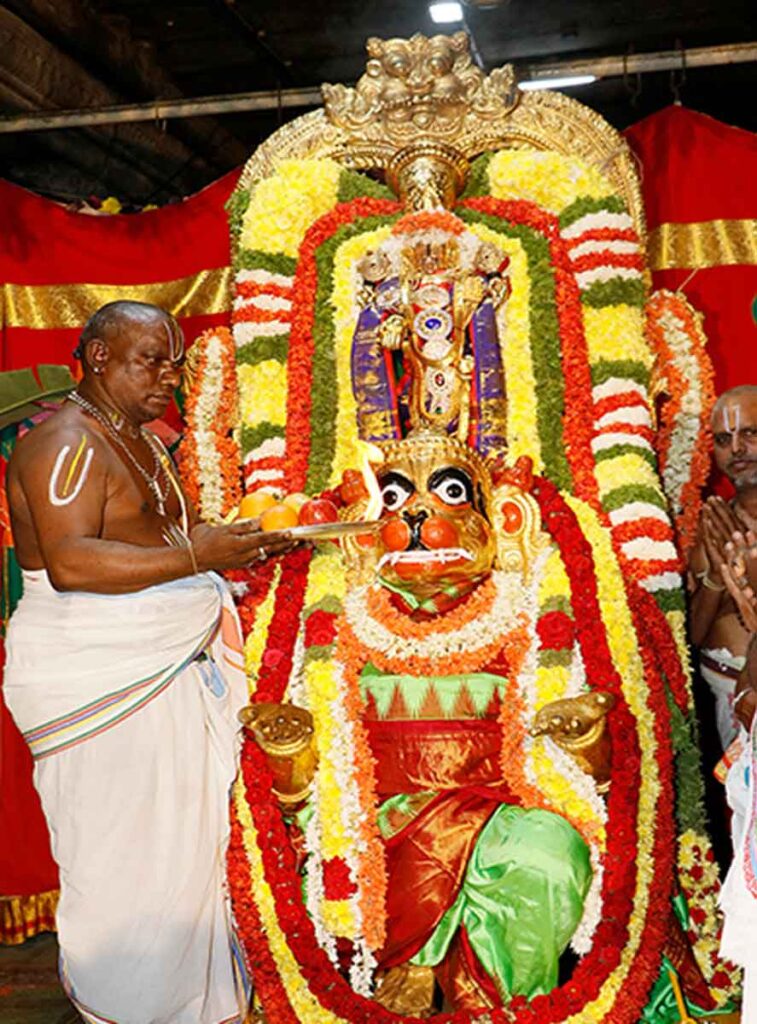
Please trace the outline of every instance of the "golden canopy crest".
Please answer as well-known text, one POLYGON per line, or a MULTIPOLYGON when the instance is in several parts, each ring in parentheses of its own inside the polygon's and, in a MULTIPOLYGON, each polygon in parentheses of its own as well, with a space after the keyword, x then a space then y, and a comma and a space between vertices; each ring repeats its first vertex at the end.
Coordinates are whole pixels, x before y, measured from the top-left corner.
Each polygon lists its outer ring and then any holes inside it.
POLYGON ((515 107, 518 97, 513 69, 509 64, 487 76, 471 61, 467 34, 459 32, 452 35, 439 35, 429 38, 416 34, 408 40, 398 38, 386 40, 372 38, 367 41, 368 60, 365 73, 354 88, 337 85, 323 85, 323 92, 326 115, 331 122, 351 134, 370 132, 395 145, 404 146, 416 140, 454 141, 466 130, 466 122, 496 119, 504 116, 515 107))
POLYGON ((300 116, 271 135, 249 158, 238 184, 242 190, 273 174, 284 160, 330 158, 350 169, 385 172, 392 187, 403 186, 402 177, 407 167, 413 167, 412 191, 418 192, 417 202, 410 196, 409 207, 418 209, 449 201, 450 188, 470 160, 483 153, 503 149, 549 150, 582 160, 599 169, 624 198, 642 243, 646 237, 641 191, 633 158, 623 137, 598 114, 565 94, 548 90, 521 93, 508 64, 485 75, 471 60, 467 34, 460 32, 453 35, 369 41, 367 69, 355 87, 323 85, 325 108, 300 116), (420 168, 431 187, 419 183, 418 158, 422 153, 424 166, 420 168), (439 169, 447 179, 436 185, 439 169))

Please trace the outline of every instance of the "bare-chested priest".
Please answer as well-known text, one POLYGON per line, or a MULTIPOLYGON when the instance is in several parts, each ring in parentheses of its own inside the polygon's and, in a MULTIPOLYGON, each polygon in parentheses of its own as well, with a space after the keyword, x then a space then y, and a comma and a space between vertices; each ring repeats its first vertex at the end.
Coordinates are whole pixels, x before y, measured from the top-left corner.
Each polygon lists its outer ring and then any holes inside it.
POLYGON ((691 640, 699 648, 701 672, 715 696, 718 735, 725 751, 738 733, 738 724, 733 711, 733 698, 736 682, 743 667, 750 634, 741 621, 736 606, 723 581, 720 566, 729 560, 725 548, 734 534, 757 530, 757 386, 744 385, 725 392, 716 402, 712 416, 715 464, 734 484, 736 495, 729 503, 718 497, 710 497, 704 506, 699 523, 699 537, 689 560, 691 595, 691 640))
POLYGON ((24 592, 8 630, 5 699, 35 758, 35 776, 60 873, 59 933, 62 982, 85 1021, 126 1024, 227 1024, 244 1019, 245 987, 234 948, 232 923, 224 895, 224 853, 228 830, 228 793, 235 774, 238 709, 247 701, 238 621, 223 583, 211 570, 244 566, 286 549, 290 544, 282 534, 261 534, 253 522, 214 527, 197 523, 164 447, 143 425, 163 415, 178 383, 184 354, 183 336, 174 318, 152 305, 117 301, 101 308, 84 327, 79 349, 84 378, 59 411, 20 440, 9 466, 7 483, 16 551, 23 570, 24 592))

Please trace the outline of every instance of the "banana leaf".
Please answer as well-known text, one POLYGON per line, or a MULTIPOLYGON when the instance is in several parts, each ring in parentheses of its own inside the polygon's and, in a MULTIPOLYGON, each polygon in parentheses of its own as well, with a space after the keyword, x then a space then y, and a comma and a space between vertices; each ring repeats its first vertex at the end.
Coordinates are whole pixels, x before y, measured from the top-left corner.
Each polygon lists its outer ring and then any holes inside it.
POLYGON ((68 367, 60 365, 41 364, 36 367, 36 373, 30 368, 0 372, 0 430, 9 425, 31 417, 38 413, 45 404, 63 400, 68 393, 75 388, 76 383, 68 367))

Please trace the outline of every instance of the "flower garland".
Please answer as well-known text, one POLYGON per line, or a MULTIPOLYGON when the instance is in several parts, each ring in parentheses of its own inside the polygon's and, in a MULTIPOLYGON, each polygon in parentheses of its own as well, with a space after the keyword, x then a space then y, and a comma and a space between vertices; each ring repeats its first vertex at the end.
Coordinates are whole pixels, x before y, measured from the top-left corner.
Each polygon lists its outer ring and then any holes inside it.
POLYGON ((614 190, 608 181, 598 169, 579 159, 552 152, 543 152, 526 149, 522 150, 504 150, 494 154, 488 164, 488 182, 491 195, 499 200, 526 199, 556 214, 580 197, 602 198, 612 194, 614 190))
POLYGON ((679 543, 684 555, 694 542, 701 506, 701 493, 709 474, 710 417, 715 398, 712 366, 705 348, 706 341, 700 317, 681 294, 662 290, 652 295, 647 306, 647 331, 650 345, 658 359, 661 389, 671 397, 663 404, 656 446, 665 490, 672 506, 679 543))
POLYGON ((379 671, 420 676, 456 674, 477 671, 495 659, 501 650, 507 635, 501 633, 503 623, 512 621, 522 595, 522 580, 519 574, 494 571, 488 579, 455 608, 425 623, 412 622, 393 608, 390 593, 378 584, 367 590, 357 588, 347 595, 344 605, 344 616, 339 633, 339 653, 347 664, 371 662, 379 671))
POLYGON ((238 422, 239 410, 233 337, 226 327, 218 327, 205 332, 195 341, 193 349, 200 354, 196 364, 194 386, 187 396, 184 408, 186 432, 176 457, 187 496, 195 503, 204 521, 219 522, 228 511, 238 505, 241 495, 240 471, 241 457, 233 432, 238 422))
POLYGON ((282 702, 291 674, 294 660, 296 640, 299 633, 310 560, 312 556, 312 549, 300 548, 289 553, 280 560, 280 579, 274 591, 275 595, 270 621, 265 629, 266 643, 260 659, 258 675, 253 687, 255 700, 263 702, 282 702))
POLYGON ((678 878, 689 909, 689 926, 687 934, 699 965, 714 997, 719 1003, 723 1003, 731 997, 741 975, 741 969, 720 957, 719 950, 722 927, 722 915, 718 903, 721 888, 718 869, 711 846, 691 828, 679 835, 678 846, 678 878))

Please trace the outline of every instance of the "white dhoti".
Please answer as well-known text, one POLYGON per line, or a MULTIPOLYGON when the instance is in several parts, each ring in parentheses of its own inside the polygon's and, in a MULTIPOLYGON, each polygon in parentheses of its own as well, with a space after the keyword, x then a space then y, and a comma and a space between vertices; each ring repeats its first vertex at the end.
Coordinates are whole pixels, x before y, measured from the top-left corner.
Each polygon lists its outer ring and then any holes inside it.
POLYGON ((212 574, 198 575, 124 596, 55 592, 44 572, 24 573, 24 594, 8 627, 5 699, 35 758, 35 781, 50 829, 53 854, 60 868, 60 899, 57 917, 63 983, 84 1019, 97 1024, 226 1024, 244 1019, 245 983, 235 945, 225 889, 225 851, 229 832, 228 794, 235 775, 238 744, 237 712, 247 699, 237 621, 223 583, 212 574))
POLYGON ((720 904, 724 914, 724 923, 720 951, 722 956, 745 968, 741 1019, 746 1024, 757 1020, 757 791, 755 787, 755 770, 757 766, 757 733, 754 721, 748 741, 743 728, 740 733, 744 741, 742 752, 730 769, 726 781, 727 798, 732 811, 732 834, 734 857, 721 891, 720 904))
POLYGON ((727 750, 738 734, 740 727, 733 710, 734 693, 738 677, 745 664, 746 657, 732 654, 726 647, 715 649, 701 649, 700 654, 700 673, 712 692, 715 702, 716 725, 723 751, 727 750))

